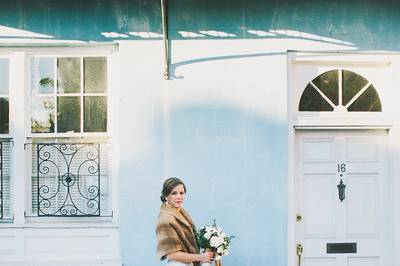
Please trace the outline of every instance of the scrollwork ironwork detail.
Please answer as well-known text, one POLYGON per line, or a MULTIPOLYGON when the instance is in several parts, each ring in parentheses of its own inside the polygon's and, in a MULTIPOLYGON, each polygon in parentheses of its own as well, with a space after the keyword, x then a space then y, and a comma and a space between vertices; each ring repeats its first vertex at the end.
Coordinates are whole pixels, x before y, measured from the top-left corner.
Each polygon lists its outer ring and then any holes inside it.
POLYGON ((38 216, 61 216, 65 217, 88 216, 100 216, 100 144, 90 143, 38 143, 37 148, 37 195, 38 216))

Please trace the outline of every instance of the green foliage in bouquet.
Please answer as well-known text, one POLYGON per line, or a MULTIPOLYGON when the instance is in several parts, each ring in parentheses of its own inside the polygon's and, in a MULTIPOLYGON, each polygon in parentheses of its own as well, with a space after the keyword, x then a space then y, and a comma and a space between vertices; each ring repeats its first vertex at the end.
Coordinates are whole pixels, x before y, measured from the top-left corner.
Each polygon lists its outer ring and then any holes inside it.
POLYGON ((208 249, 214 251, 217 255, 217 259, 221 257, 221 256, 225 256, 229 254, 229 251, 231 240, 235 236, 229 236, 225 234, 223 230, 219 227, 217 227, 215 219, 214 218, 214 222, 212 226, 206 226, 201 228, 196 234, 199 247, 204 250, 208 249))

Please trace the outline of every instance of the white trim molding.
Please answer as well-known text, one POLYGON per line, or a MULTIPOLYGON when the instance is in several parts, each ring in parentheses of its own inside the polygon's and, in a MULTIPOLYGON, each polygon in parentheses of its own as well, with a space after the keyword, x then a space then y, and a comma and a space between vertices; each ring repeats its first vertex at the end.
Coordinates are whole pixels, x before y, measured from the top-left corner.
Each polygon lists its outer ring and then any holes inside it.
POLYGON ((21 266, 69 266, 92 265, 121 266, 118 204, 119 164, 118 160, 119 144, 114 136, 118 136, 119 70, 118 44, 102 45, 75 45, 53 46, 49 44, 43 45, 8 47, 0 46, 0 54, 8 58, 10 63, 10 91, 9 95, 10 103, 10 134, 6 135, 14 141, 11 170, 12 194, 12 204, 13 220, 0 221, 0 242, 5 244, 0 245, 0 265, 21 266), (54 56, 94 56, 101 55, 109 58, 107 77, 109 83, 107 88, 108 104, 108 122, 107 132, 98 133, 60 134, 31 134, 30 117, 30 95, 29 91, 30 73, 30 56, 54 56), (31 182, 32 170, 30 156, 24 145, 33 141, 41 141, 45 138, 72 139, 76 142, 93 140, 111 143, 108 186, 110 211, 105 216, 97 217, 31 217, 32 203, 31 195, 32 191, 31 182))
MULTIPOLYGON (((297 266, 295 228, 296 224, 295 193, 295 167, 296 163, 295 152, 295 139, 297 131, 312 130, 388 130, 388 170, 389 179, 393 181, 390 193, 394 199, 398 198, 396 191, 400 189, 400 181, 396 178, 400 173, 400 169, 397 165, 400 160, 400 147, 398 143, 400 138, 400 114, 398 110, 399 100, 397 87, 400 82, 400 53, 394 53, 343 51, 311 52, 303 51, 287 51, 287 103, 288 170, 287 189, 288 193, 287 232, 287 266, 297 266), (299 112, 298 108, 300 99, 303 91, 309 82, 319 75, 333 69, 346 69, 360 74, 373 84, 380 97, 383 112, 299 112)), ((394 226, 392 234, 393 245, 389 248, 394 262, 387 266, 399 265, 400 261, 400 255, 395 255, 393 251, 400 246, 400 228, 394 226)), ((400 224, 399 206, 392 205, 393 225, 400 224)))

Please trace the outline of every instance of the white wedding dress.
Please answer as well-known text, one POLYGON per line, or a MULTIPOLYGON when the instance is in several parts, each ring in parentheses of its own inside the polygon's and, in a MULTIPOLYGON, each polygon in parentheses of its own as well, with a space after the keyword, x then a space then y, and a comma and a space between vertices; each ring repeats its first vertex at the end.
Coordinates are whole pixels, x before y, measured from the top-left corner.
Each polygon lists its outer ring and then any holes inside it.
MULTIPOLYGON (((190 263, 187 264, 175 261, 172 261, 168 260, 166 266, 194 266, 192 265, 194 264, 190 263)), ((201 263, 202 266, 211 266, 211 264, 209 263, 201 263)))
POLYGON ((191 266, 194 264, 190 263, 187 264, 179 262, 170 260, 168 260, 166 266, 191 266))

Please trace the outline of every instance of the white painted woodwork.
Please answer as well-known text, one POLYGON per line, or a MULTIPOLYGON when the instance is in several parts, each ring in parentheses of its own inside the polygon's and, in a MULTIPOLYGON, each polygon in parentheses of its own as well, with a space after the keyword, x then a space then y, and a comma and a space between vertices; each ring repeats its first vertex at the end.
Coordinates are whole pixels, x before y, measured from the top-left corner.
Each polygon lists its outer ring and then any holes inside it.
POLYGON ((380 265, 377 257, 361 257, 355 258, 349 257, 348 260, 348 266, 378 266, 380 265))
POLYGON ((56 226, 32 226, 30 227, 20 227, 0 228, 0 243, 7 243, 7 245, 0 245, 0 265, 63 265, 120 265, 119 256, 119 243, 118 228, 114 226, 102 227, 92 227, 88 226, 79 228, 56 226))
POLYGON ((388 244, 387 235, 383 234, 381 229, 387 216, 385 197, 387 186, 387 151, 386 142, 387 134, 386 130, 320 130, 303 131, 296 131, 296 142, 295 175, 296 213, 302 215, 302 221, 295 223, 296 230, 295 234, 296 242, 302 244, 303 250, 301 265, 311 266, 357 266, 361 265, 384 266, 388 255, 383 251, 388 244), (327 243, 347 243, 357 242, 357 253, 327 254, 327 243), (345 198, 341 203, 339 199, 337 186, 341 178, 346 186, 345 198), (338 164, 346 164, 346 173, 338 172, 338 164))
POLYGON ((27 107, 26 105, 27 101, 25 96, 26 94, 26 79, 24 78, 26 61, 26 57, 25 53, 20 52, 16 52, 10 55, 10 131, 12 139, 14 143, 12 158, 11 173, 11 181, 13 185, 12 194, 12 199, 13 203, 12 206, 15 224, 24 224, 24 216, 25 204, 27 200, 26 179, 24 164, 20 164, 21 158, 25 158, 25 153, 23 149, 26 140, 24 131, 20 129, 26 129, 26 113, 27 107))
MULTIPOLYGON (((393 84, 398 83, 395 79, 398 65, 397 56, 378 54, 367 54, 347 52, 343 53, 294 52, 288 53, 288 89, 289 97, 288 108, 289 112, 288 116, 290 124, 296 127, 310 126, 317 127, 335 126, 343 128, 360 126, 367 127, 391 127, 395 124, 397 115, 396 111, 397 105, 395 98, 395 90, 392 90, 393 84), (367 79, 376 89, 382 104, 382 112, 348 112, 339 108, 334 112, 298 112, 299 102, 302 94, 308 83, 323 73, 333 70, 344 70, 342 69, 357 73, 367 79)), ((339 96, 342 92, 339 89, 339 96)), ((341 100, 339 97, 339 104, 341 100)))
MULTIPOLYGON (((32 202, 31 197, 31 161, 29 144, 24 150, 24 144, 31 141, 30 125, 29 70, 29 59, 31 55, 100 55, 109 56, 109 88, 110 95, 108 104, 109 116, 114 118, 109 124, 108 133, 94 134, 87 133, 79 135, 86 138, 105 137, 112 141, 111 135, 115 135, 118 127, 118 113, 119 59, 112 46, 96 47, 65 47, 20 49, 3 54, 10 60, 10 135, 5 137, 11 137, 14 141, 11 170, 12 186, 12 202, 13 221, 0 222, 0 265, 13 266, 90 266, 98 265, 107 266, 121 266, 119 233, 118 194, 118 168, 119 148, 116 141, 112 145, 110 153, 114 159, 109 164, 109 170, 110 176, 108 186, 105 187, 109 196, 108 207, 108 217, 84 217, 80 218, 70 217, 31 217, 32 202)), ((47 134, 39 136, 44 138, 55 137, 73 137, 73 135, 66 133, 61 135, 47 134)))
POLYGON ((337 262, 335 258, 305 258, 303 262, 303 265, 306 266, 337 266, 337 262))

